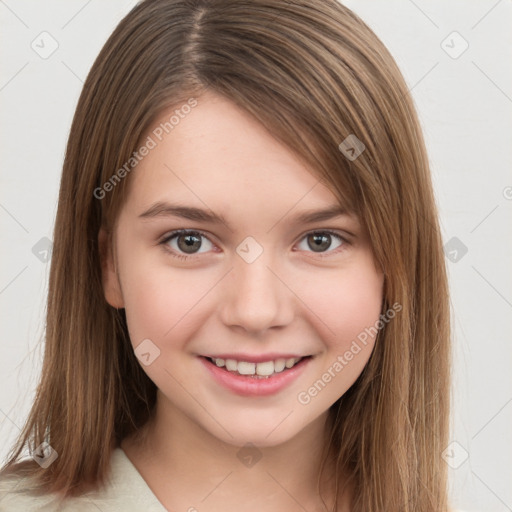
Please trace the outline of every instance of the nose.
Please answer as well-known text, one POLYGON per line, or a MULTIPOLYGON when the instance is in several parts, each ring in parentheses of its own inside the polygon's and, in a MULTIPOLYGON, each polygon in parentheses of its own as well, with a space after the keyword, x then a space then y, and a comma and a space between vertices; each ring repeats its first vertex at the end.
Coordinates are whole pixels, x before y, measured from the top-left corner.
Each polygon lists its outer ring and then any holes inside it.
POLYGON ((234 255, 233 268, 225 280, 220 299, 219 309, 222 322, 229 327, 237 327, 253 335, 261 334, 273 327, 283 327, 292 321, 294 314, 294 295, 284 277, 264 251, 255 261, 248 263, 236 254, 234 255))

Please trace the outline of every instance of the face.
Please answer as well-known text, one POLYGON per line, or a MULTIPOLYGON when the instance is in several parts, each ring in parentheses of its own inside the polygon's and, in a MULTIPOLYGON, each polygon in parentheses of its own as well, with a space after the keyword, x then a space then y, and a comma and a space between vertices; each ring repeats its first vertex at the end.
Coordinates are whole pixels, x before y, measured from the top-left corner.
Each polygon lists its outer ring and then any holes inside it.
MULTIPOLYGON (((286 148, 276 141, 263 127, 228 100, 210 93, 197 98, 197 105, 160 141, 153 131, 149 134, 156 144, 131 172, 129 193, 119 215, 115 233, 114 252, 104 270, 105 297, 112 306, 125 308, 130 340, 145 372, 158 388, 158 406, 185 415, 206 432, 227 443, 241 445, 250 442, 260 446, 275 445, 291 439, 314 421, 325 420, 328 409, 354 382, 366 365, 374 345, 374 336, 360 336, 378 321, 382 303, 383 276, 373 261, 370 242, 358 219, 344 212, 332 192, 286 148)), ((156 126, 170 118, 174 109, 164 113, 156 126)))

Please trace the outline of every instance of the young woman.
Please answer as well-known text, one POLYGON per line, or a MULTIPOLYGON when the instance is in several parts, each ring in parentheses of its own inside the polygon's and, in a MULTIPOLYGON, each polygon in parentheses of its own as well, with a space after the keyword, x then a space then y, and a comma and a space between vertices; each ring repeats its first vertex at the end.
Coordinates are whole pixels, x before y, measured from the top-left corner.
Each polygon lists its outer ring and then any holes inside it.
POLYGON ((408 89, 392 57, 371 30, 347 8, 333 0, 143 0, 121 21, 92 66, 77 107, 64 163, 54 235, 48 302, 45 355, 40 385, 28 421, 4 469, 1 483, 0 510, 128 510, 406 512, 447 512, 446 467, 440 455, 447 444, 449 409, 449 304, 442 243, 424 143, 408 89), (25 449, 32 457, 21 461, 25 449))

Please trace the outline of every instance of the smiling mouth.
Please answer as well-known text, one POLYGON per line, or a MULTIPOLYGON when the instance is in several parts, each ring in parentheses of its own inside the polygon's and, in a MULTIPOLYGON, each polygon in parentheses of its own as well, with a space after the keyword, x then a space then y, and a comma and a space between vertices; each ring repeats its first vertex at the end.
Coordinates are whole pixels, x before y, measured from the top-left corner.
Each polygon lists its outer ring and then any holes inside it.
POLYGON ((244 361, 239 361, 232 359, 226 359, 205 357, 210 363, 227 372, 240 376, 255 379, 266 379, 286 372, 302 361, 311 358, 312 356, 301 357, 285 359, 279 359, 256 363, 244 361))

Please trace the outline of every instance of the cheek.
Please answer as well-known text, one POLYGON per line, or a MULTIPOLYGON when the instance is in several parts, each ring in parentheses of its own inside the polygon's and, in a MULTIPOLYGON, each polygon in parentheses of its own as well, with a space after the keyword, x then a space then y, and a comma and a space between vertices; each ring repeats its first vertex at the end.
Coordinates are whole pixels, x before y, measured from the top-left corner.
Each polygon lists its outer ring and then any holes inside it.
POLYGON ((337 275, 327 274, 321 278, 316 277, 314 286, 305 284, 300 293, 301 298, 310 311, 310 322, 314 322, 324 334, 323 339, 332 348, 342 349, 367 328, 374 325, 378 321, 382 306, 383 278, 371 265, 361 265, 346 272, 341 272, 337 275))
POLYGON ((314 326, 323 343, 323 350, 313 374, 309 375, 306 384, 297 394, 297 402, 305 407, 304 411, 312 416, 327 409, 351 387, 362 372, 370 357, 374 346, 377 331, 374 327, 379 320, 382 304, 383 276, 368 266, 349 273, 340 273, 337 278, 330 276, 321 282, 317 281, 317 287, 304 289, 303 295, 309 323, 314 326))
POLYGON ((142 340, 149 338, 162 350, 167 351, 181 350, 191 339, 215 308, 208 295, 219 281, 219 276, 207 270, 203 271, 196 270, 193 274, 184 270, 166 268, 161 264, 133 265, 122 279, 127 324, 132 344, 135 348, 142 340))
POLYGON ((164 339, 182 340, 183 335, 173 337, 173 331, 183 331, 190 322, 197 321, 194 316, 200 308, 195 307, 208 289, 208 282, 212 280, 204 276, 195 275, 193 280, 185 271, 171 270, 162 265, 162 261, 145 261, 143 257, 137 257, 137 254, 131 254, 120 266, 123 296, 125 304, 126 317, 132 345, 136 346, 144 339, 149 338, 162 348, 164 339))

